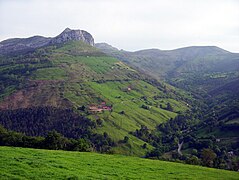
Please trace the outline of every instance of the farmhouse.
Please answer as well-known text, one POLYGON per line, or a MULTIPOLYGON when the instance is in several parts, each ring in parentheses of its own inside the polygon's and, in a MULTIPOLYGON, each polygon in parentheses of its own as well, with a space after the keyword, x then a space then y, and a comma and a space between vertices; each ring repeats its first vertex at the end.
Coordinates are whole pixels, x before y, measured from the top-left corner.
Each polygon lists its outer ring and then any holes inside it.
POLYGON ((112 106, 108 106, 107 107, 106 102, 102 102, 101 104, 97 105, 90 105, 89 107, 89 111, 94 112, 101 112, 107 110, 105 111, 109 111, 112 110, 112 106))

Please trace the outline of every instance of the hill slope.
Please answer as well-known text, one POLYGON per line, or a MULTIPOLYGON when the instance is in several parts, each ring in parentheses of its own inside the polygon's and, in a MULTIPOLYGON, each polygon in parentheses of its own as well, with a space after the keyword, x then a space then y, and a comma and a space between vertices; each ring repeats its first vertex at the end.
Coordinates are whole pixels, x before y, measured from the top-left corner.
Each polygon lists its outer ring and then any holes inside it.
POLYGON ((161 161, 157 161, 137 158, 124 156, 110 155, 106 155, 91 153, 68 152, 31 149, 22 148, 0 147, 1 154, 0 155, 0 178, 3 179, 59 179, 218 179, 238 179, 239 177, 238 172, 233 172, 208 168, 161 161))
MULTIPOLYGON (((172 50, 164 50, 152 49, 130 52, 116 49, 104 43, 95 45, 100 49, 106 53, 120 59, 127 64, 138 69, 140 71, 151 75, 156 78, 163 79, 172 85, 192 93, 193 96, 200 102, 197 110, 193 110, 193 114, 198 115, 198 124, 193 124, 192 127, 188 126, 192 120, 191 116, 188 117, 188 123, 184 128, 183 125, 187 120, 183 117, 183 122, 177 121, 172 121, 164 126, 167 128, 161 128, 166 132, 165 137, 169 136, 170 132, 176 136, 182 132, 181 141, 188 142, 189 146, 185 143, 185 154, 194 148, 198 148, 197 142, 210 141, 215 143, 214 150, 218 147, 221 149, 225 148, 229 151, 234 151, 237 157, 239 138, 238 130, 239 110, 239 54, 237 53, 232 53, 214 46, 196 46, 183 48, 172 50), (189 134, 193 137, 196 143, 192 143, 194 140, 186 138, 189 134)), ((173 145, 173 140, 170 140, 170 144, 173 145)))
MULTIPOLYGON (((136 71, 117 59, 110 57, 94 47, 81 41, 74 41, 64 42, 60 44, 55 44, 36 49, 32 52, 20 54, 14 54, 2 55, 1 59, 1 80, 0 94, 1 92, 0 112, 2 117, 12 117, 4 114, 15 114, 15 118, 1 118, 1 123, 9 129, 26 133, 28 135, 33 135, 37 136, 47 134, 39 131, 33 132, 29 132, 28 127, 39 121, 38 114, 30 118, 20 118, 16 113, 28 115, 31 111, 39 112, 38 107, 53 107, 59 109, 72 109, 78 114, 86 117, 92 121, 97 125, 92 131, 102 134, 106 133, 116 142, 122 142, 123 139, 129 137, 128 143, 120 143, 114 148, 114 152, 128 154, 144 155, 147 149, 141 147, 145 142, 129 133, 138 129, 143 125, 152 130, 159 124, 173 118, 180 112, 184 112, 190 108, 185 101, 182 92, 166 84, 163 84, 151 78, 136 71), (173 110, 167 109, 167 103, 172 106, 173 110)), ((51 125, 51 129, 59 129, 57 126, 62 126, 65 122, 57 122, 56 127, 51 125)), ((67 125, 59 132, 66 136, 64 128, 68 128, 67 125)), ((40 129, 49 129, 49 127, 44 127, 40 129)), ((49 117, 48 120, 56 118, 49 117)), ((67 116, 64 111, 63 116, 67 116)), ((151 149, 150 144, 147 148, 151 149)), ((54 113, 48 113, 54 115, 54 113)))
MULTIPOLYGON (((239 60, 239 53, 232 53, 217 47, 213 46, 196 46, 188 47, 172 50, 167 50, 151 49, 132 52, 120 51, 104 43, 100 43, 95 46, 103 51, 108 54, 118 58, 123 61, 140 70, 157 78, 164 78, 169 82, 182 88, 186 88, 188 85, 191 86, 194 86, 194 89, 198 89, 210 90, 216 86, 226 83, 232 79, 238 78, 239 60)), ((189 90, 193 90, 193 87, 189 90)))

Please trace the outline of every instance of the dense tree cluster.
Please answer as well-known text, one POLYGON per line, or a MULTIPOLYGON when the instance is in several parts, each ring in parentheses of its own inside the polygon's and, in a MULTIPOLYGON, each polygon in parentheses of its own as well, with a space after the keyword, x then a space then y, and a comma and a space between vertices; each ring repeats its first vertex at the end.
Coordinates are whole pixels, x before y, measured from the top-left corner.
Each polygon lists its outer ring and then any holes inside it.
MULTIPOLYGON (((146 157, 150 158, 165 159, 162 154, 171 152, 171 158, 167 158, 166 160, 178 161, 183 162, 190 164, 200 165, 218 168, 229 169, 234 170, 238 170, 239 166, 239 162, 237 158, 235 158, 239 156, 239 141, 236 141, 230 145, 220 145, 220 139, 216 139, 215 136, 198 137, 196 132, 201 129, 204 130, 212 125, 210 120, 206 121, 199 122, 196 117, 198 116, 194 116, 190 113, 186 113, 183 115, 177 115, 174 119, 170 119, 166 122, 159 125, 156 130, 150 130, 145 126, 140 126, 142 127, 131 134, 154 146, 154 149, 146 154, 146 157), (179 148, 179 144, 182 144, 183 149, 188 149, 188 152, 181 155, 177 150, 179 148)), ((222 126, 222 131, 226 132, 222 126)), ((236 128, 235 126, 232 127, 236 128)))
POLYGON ((93 132, 97 125, 96 123, 84 117, 77 114, 71 109, 60 109, 52 107, 32 107, 34 108, 12 110, 0 111, 0 123, 7 129, 23 133, 29 136, 37 136, 48 137, 50 132, 54 130, 60 133, 68 138, 77 139, 83 139, 90 142, 93 149, 97 151, 104 152, 108 152, 113 145, 114 147, 114 143, 111 139, 106 133, 103 135, 97 134, 93 132))
POLYGON ((57 150, 61 149, 62 150, 83 151, 91 151, 92 147, 90 142, 84 139, 69 139, 65 137, 59 133, 53 130, 53 131, 48 132, 47 136, 45 138, 43 137, 26 136, 25 134, 19 133, 12 131, 8 131, 0 125, 0 145, 3 146, 11 146, 22 147, 35 148, 39 148, 57 150))

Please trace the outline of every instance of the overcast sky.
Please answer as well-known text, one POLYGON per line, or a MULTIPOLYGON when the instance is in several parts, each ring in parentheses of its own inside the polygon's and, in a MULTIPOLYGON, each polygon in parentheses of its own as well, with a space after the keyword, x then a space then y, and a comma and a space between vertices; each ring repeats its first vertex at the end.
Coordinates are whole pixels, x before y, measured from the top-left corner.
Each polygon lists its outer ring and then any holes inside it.
POLYGON ((96 42, 106 42, 120 49, 129 50, 136 50, 149 48, 170 49, 195 45, 214 45, 233 52, 239 52, 239 0, 144 0, 0 0, 0 41, 8 38, 17 37, 27 37, 35 35, 40 35, 50 37, 57 35, 66 28, 86 30, 92 34, 96 42))

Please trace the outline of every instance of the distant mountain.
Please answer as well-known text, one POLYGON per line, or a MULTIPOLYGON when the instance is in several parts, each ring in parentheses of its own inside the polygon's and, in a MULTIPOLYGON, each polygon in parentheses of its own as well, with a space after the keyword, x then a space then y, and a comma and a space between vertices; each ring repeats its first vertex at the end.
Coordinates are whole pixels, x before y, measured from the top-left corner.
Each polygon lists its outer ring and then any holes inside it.
MULTIPOLYGON (((164 79, 171 83, 175 85, 176 84, 181 87, 183 86, 178 84, 189 80, 192 81, 192 78, 196 77, 203 76, 202 78, 207 78, 212 79, 212 75, 215 81, 216 74, 220 74, 224 73, 224 81, 226 78, 226 83, 231 79, 238 77, 239 65, 239 53, 232 53, 215 46, 196 46, 188 47, 172 50, 167 50, 151 49, 136 51, 137 52, 120 51, 107 45, 96 44, 96 47, 100 49, 104 52, 123 61, 132 66, 156 78, 164 79)), ((211 86, 206 88, 212 90, 211 86)))
POLYGON ((35 36, 27 38, 17 38, 5 40, 1 42, 0 43, 0 54, 4 54, 17 53, 32 51, 37 48, 38 48, 49 45, 59 44, 71 41, 75 41, 80 40, 92 46, 94 45, 94 40, 91 34, 85 31, 81 30, 72 30, 68 28, 66 28, 61 34, 57 36, 52 38, 48 38, 40 36, 35 36))
POLYGON ((103 51, 108 52, 112 52, 117 51, 115 52, 119 51, 117 48, 110 45, 106 43, 96 43, 95 46, 96 47, 99 49, 101 49, 103 51))
POLYGON ((96 47, 100 49, 104 52, 123 61, 124 62, 140 71, 150 75, 158 79, 163 79, 167 82, 177 87, 191 92, 198 97, 209 97, 207 96, 216 97, 212 94, 216 93, 218 95, 231 90, 231 94, 235 94, 235 90, 239 88, 236 85, 239 78, 239 53, 232 53, 230 52, 215 46, 196 46, 181 48, 173 50, 169 50, 149 49, 132 52, 124 51, 120 51, 106 44, 96 44, 96 47))

